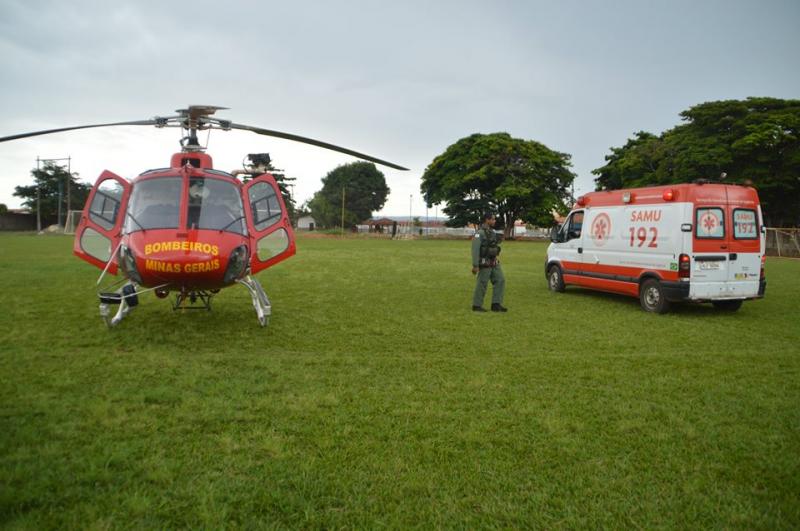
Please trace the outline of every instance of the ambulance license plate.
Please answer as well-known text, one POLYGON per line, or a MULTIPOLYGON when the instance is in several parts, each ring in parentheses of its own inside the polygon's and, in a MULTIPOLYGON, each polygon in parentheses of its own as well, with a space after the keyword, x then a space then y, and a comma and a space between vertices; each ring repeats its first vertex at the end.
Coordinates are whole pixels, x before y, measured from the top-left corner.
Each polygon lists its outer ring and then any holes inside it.
POLYGON ((699 270, 719 270, 720 268, 720 262, 699 262, 699 270))

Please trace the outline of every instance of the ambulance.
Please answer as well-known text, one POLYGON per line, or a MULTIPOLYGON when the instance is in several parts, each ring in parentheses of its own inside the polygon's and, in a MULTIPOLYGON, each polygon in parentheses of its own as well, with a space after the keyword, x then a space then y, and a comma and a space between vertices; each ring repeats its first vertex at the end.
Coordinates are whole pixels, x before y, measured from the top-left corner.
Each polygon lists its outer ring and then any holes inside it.
POLYGON ((688 184, 593 192, 580 197, 562 225, 553 229, 545 263, 545 274, 550 290, 561 293, 568 285, 639 297, 642 309, 649 312, 665 313, 674 301, 709 302, 721 310, 737 311, 744 301, 763 297, 765 292, 765 230, 757 191, 751 187, 699 182, 688 184))

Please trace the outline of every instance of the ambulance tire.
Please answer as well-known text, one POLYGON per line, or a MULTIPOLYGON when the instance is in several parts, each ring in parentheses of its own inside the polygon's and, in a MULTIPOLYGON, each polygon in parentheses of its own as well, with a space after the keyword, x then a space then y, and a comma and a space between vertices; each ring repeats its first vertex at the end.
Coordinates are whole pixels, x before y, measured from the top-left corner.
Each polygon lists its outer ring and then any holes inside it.
POLYGON ((640 301, 642 309, 648 312, 661 314, 665 313, 669 310, 670 304, 666 298, 664 290, 661 284, 657 279, 649 278, 642 283, 640 289, 640 301))
POLYGON ((547 276, 548 286, 551 291, 556 292, 565 292, 565 286, 561 269, 558 265, 552 265, 548 270, 547 276))
POLYGON ((712 301, 713 306, 717 309, 723 311, 734 312, 738 310, 743 305, 743 300, 724 300, 722 301, 712 301))

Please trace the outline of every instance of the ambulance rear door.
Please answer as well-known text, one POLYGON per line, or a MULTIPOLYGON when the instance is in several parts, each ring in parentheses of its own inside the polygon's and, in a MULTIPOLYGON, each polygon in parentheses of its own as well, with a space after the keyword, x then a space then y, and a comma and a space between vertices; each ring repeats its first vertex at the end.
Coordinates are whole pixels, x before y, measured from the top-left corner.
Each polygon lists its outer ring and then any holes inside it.
POLYGON ((728 220, 729 216, 726 205, 723 197, 715 202, 708 201, 695 204, 693 219, 693 236, 690 298, 695 299, 719 298, 722 294, 729 275, 728 268, 729 239, 730 229, 728 220))
POLYGON ((729 216, 731 229, 729 233, 728 264, 728 291, 731 296, 753 297, 758 294, 762 251, 762 223, 755 191, 749 188, 734 186, 729 186, 727 191, 729 203, 729 216))

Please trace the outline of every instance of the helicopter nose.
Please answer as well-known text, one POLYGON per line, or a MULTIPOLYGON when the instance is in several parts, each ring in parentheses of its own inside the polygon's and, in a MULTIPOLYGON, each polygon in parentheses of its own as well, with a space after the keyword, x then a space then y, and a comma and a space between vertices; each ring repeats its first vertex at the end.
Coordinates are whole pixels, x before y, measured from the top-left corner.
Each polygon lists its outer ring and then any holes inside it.
POLYGON ((238 235, 220 235, 218 231, 213 232, 205 231, 191 234, 191 238, 184 234, 177 233, 173 230, 149 230, 145 233, 140 231, 130 234, 120 255, 120 261, 124 269, 135 282, 148 287, 156 287, 164 284, 202 289, 218 289, 233 283, 245 274, 249 261, 249 252, 246 239, 238 235))

